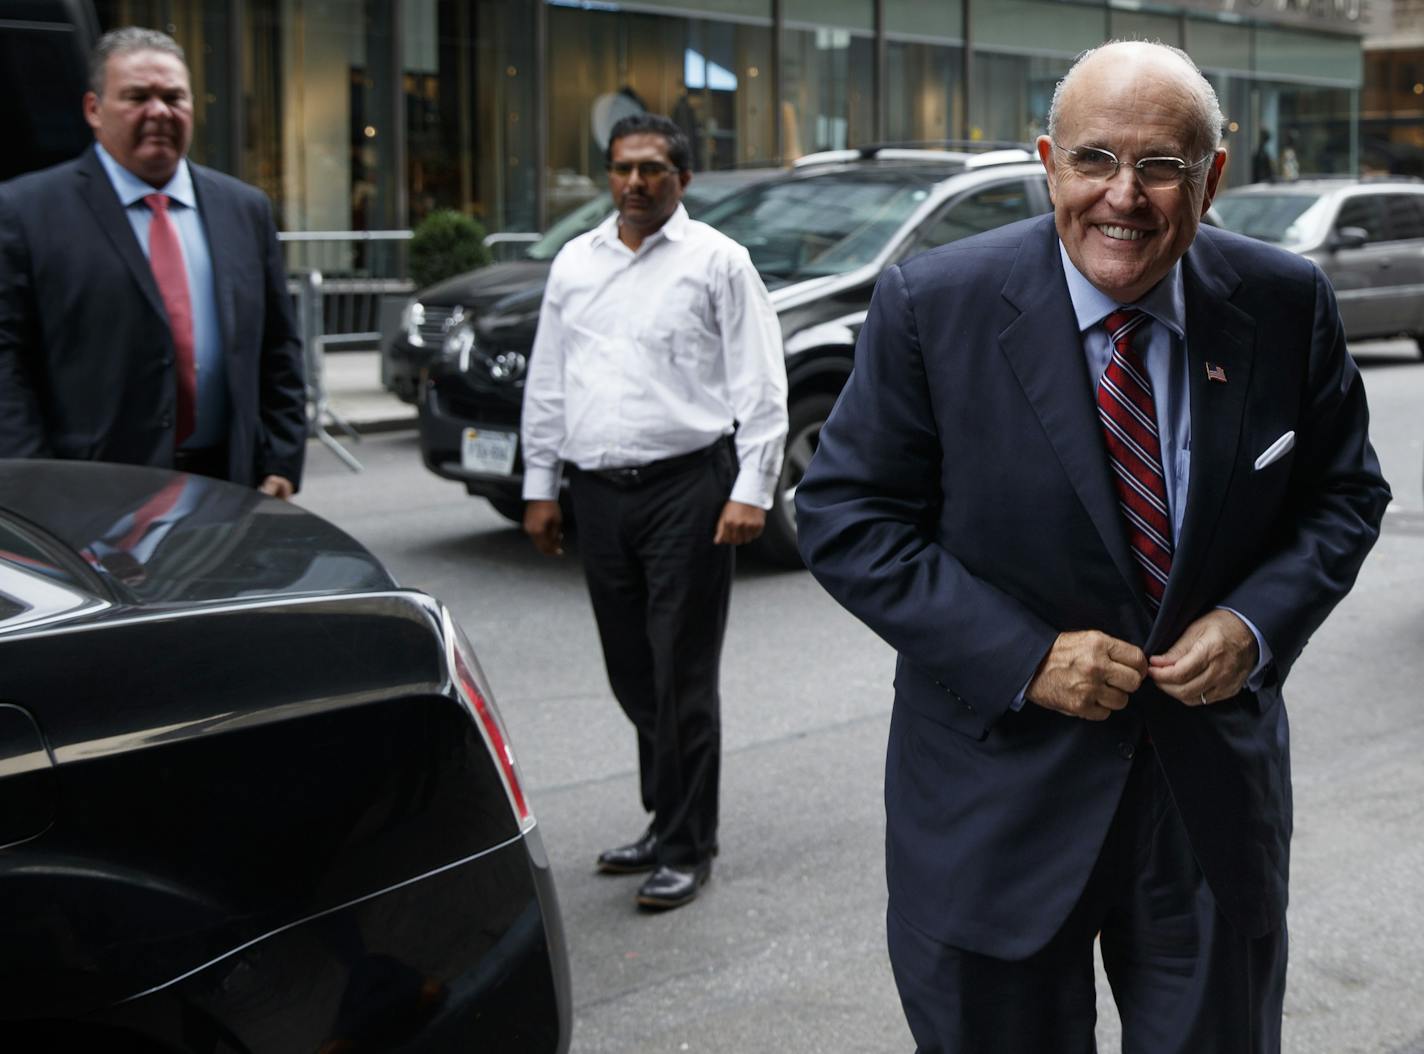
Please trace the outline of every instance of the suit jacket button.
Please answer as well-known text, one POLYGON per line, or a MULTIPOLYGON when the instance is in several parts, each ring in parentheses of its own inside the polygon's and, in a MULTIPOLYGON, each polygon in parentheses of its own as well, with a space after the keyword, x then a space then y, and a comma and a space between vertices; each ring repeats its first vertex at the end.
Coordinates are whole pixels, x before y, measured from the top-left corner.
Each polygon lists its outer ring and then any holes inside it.
POLYGON ((173 421, 171 415, 166 414, 162 416, 160 423, 162 428, 167 428, 172 427, 173 421))
POLYGON ((1120 756, 1125 760, 1132 760, 1135 754, 1135 747, 1131 742, 1123 741, 1118 744, 1117 750, 1120 756))

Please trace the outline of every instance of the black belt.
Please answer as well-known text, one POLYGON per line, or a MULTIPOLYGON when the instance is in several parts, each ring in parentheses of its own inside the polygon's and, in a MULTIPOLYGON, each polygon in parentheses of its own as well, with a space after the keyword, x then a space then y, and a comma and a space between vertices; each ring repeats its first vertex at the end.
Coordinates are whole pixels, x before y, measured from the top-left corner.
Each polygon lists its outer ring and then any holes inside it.
POLYGON ((709 446, 689 453, 655 461, 644 465, 590 470, 580 469, 581 473, 620 488, 629 489, 646 485, 654 481, 687 469, 710 458, 731 444, 731 437, 722 437, 709 446))

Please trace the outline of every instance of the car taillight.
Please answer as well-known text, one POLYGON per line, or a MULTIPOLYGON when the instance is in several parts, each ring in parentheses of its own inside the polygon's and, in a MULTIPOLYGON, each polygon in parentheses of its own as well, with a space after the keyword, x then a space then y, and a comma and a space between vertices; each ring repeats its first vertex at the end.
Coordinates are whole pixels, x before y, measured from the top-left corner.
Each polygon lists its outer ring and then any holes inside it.
POLYGON ((498 768, 501 779, 521 830, 525 832, 534 826, 535 820, 523 790, 516 762, 506 729, 488 690, 472 648, 462 631, 446 611, 444 618, 448 656, 456 688, 461 698, 469 708, 498 768))

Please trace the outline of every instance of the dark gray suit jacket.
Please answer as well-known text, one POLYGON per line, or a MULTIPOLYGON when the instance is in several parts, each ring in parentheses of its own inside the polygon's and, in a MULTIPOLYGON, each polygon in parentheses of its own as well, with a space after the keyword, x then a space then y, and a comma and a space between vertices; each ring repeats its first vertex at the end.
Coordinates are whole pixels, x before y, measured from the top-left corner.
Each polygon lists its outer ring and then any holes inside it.
POLYGON ((1280 688, 1306 641, 1350 587, 1375 537, 1389 494, 1368 439, 1364 387, 1346 351, 1333 293, 1314 264, 1261 243, 1203 227, 1184 259, 1192 453, 1185 513, 1163 607, 1151 618, 1126 544, 1051 214, 936 250, 889 270, 880 280, 856 352, 856 363, 796 496, 799 542, 809 568, 832 594, 899 651, 886 779, 887 861, 892 907, 924 932, 950 944, 1003 958, 1031 955, 1056 932, 1082 891, 1111 821, 1144 727, 1150 734, 1200 864, 1220 907, 1241 931, 1257 936, 1279 925, 1285 911, 1291 815, 1288 732, 1280 688), (1219 604, 1241 611, 1260 629, 1276 659, 1265 687, 1207 707, 1184 707, 1146 683, 1124 711, 1099 724, 1033 706, 1009 707, 1062 630, 1098 629, 1160 653, 1195 619, 1219 604), (1274 440, 1294 429, 1294 451, 1259 471, 1253 462, 1274 440), (1207 362, 1224 369, 1226 383, 1207 379, 1207 362))
MULTIPOLYGON (((93 148, 74 160, 0 185, 0 456, 103 460, 165 467, 172 465, 176 400, 173 340, 149 264, 93 148)), ((219 321, 230 398, 229 479, 252 486, 273 473, 300 483, 306 434, 303 362, 270 205, 259 189, 190 162, 195 192, 211 250, 219 321)))

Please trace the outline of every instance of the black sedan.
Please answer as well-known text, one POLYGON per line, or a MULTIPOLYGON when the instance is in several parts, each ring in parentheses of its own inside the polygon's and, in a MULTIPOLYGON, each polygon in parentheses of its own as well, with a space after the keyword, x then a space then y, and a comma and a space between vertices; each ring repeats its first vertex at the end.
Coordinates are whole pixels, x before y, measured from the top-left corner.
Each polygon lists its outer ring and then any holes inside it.
POLYGON ((424 593, 400 588, 373 556, 346 534, 297 507, 221 482, 132 466, 0 460, 0 1042, 6 1049, 191 1051, 567 1050, 570 1021, 567 959, 549 867, 506 733, 470 645, 443 605, 424 593))
MULTIPOLYGON (((1022 149, 983 153, 895 148, 868 148, 803 157, 793 170, 748 186, 705 209, 700 218, 746 246, 768 289, 780 320, 787 362, 790 429, 784 462, 765 531, 755 546, 768 560, 789 566, 797 565, 793 495, 815 448, 820 429, 850 371, 854 347, 877 278, 886 266, 938 245, 1049 210, 1044 169, 1022 149)), ((474 281, 429 291, 423 307, 427 321, 438 310, 446 321, 442 355, 432 360, 419 400, 420 442, 425 465, 440 476, 457 481, 511 519, 520 520, 522 472, 518 440, 524 378, 548 271, 548 264, 494 287, 478 287, 474 281)))

